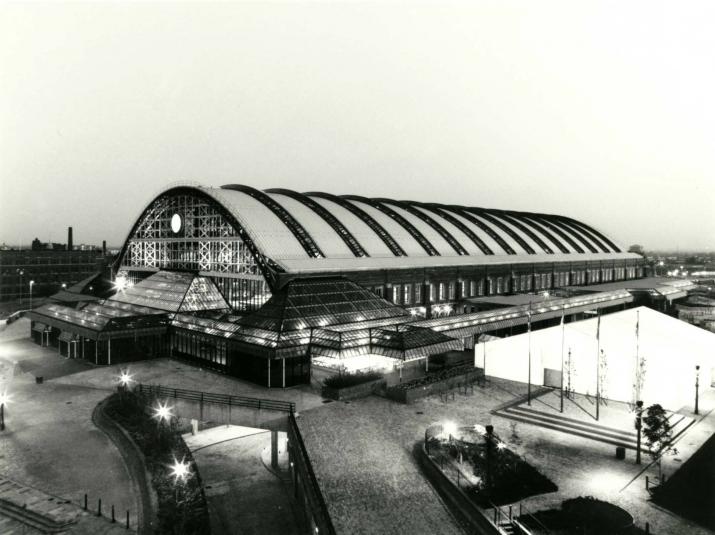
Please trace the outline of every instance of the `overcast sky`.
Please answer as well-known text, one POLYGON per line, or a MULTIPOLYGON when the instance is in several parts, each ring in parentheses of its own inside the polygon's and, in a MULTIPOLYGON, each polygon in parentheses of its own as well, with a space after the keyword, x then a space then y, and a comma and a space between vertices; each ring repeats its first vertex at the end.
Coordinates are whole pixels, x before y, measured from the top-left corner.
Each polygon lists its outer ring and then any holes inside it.
POLYGON ((278 187, 557 213, 579 218, 603 230, 625 246, 637 242, 648 248, 715 249, 715 2, 503 1, 464 4, 308 3, 157 4, 137 3, 1 5, 0 15, 0 242, 28 244, 33 237, 65 242, 65 227, 73 225, 76 242, 121 244, 136 216, 160 190, 175 181, 188 180, 210 185, 241 183, 260 188, 278 187))

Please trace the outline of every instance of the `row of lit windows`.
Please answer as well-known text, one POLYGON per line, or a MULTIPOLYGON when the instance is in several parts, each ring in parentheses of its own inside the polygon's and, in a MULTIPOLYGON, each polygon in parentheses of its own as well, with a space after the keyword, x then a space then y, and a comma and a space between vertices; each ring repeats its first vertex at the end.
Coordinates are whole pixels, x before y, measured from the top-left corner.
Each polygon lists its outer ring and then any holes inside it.
MULTIPOLYGON (((511 276, 497 277, 490 277, 478 280, 467 280, 433 283, 427 283, 426 292, 430 302, 438 302, 453 301, 457 299, 487 295, 536 291, 544 291, 556 287, 584 285, 636 277, 638 272, 642 268, 630 267, 629 268, 597 269, 530 274, 515 274, 511 276)), ((385 296, 394 303, 403 305, 422 304, 422 284, 416 283, 406 283, 388 285, 388 295, 384 295, 382 286, 373 287, 373 291, 379 296, 385 296)))

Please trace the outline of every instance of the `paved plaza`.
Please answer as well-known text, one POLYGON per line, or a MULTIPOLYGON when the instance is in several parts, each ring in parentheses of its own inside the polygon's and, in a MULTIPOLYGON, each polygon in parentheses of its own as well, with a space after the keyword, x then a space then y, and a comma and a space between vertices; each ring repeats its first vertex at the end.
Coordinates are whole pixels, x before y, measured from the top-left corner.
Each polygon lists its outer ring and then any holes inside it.
MULTIPOLYGON (((677 516, 647 501, 644 478, 646 473, 653 477, 658 471, 653 467, 641 474, 651 460, 645 454, 643 466, 635 466, 632 450, 625 461, 616 460, 614 446, 525 423, 517 423, 513 437, 511 420, 490 413, 492 409, 510 403, 526 393, 526 385, 492 379, 485 388, 475 388, 473 395, 457 394, 454 401, 442 402, 439 396, 432 396, 404 406, 376 396, 345 403, 333 402, 320 409, 303 412, 298 422, 317 474, 332 518, 339 533, 354 533, 357 525, 359 533, 452 533, 460 530, 421 473, 412 452, 415 443, 424 439, 424 429, 430 424, 451 421, 461 424, 493 424, 497 434, 513 449, 559 486, 559 491, 530 498, 523 503, 532 511, 556 507, 565 499, 589 495, 617 504, 630 512, 640 527, 649 522, 652 533, 707 535, 710 531, 677 516)), ((702 416, 678 441, 679 456, 667 458, 663 463, 665 472, 671 474, 715 431, 715 418, 712 413, 715 401, 711 390, 702 399, 702 416)), ((617 417, 604 408, 606 420, 613 425, 617 417)), ((625 413, 623 417, 632 426, 632 414, 625 413)), ((582 409, 571 407, 569 414, 575 414, 582 409)), ((543 404, 552 404, 553 400, 546 398, 543 404)))

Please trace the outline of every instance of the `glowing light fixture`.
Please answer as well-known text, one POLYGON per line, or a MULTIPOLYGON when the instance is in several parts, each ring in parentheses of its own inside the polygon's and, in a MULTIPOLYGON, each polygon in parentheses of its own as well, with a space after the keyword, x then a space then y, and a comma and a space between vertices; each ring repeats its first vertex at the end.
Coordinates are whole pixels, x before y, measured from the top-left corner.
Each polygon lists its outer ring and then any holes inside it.
POLYGON ((455 435, 458 429, 456 423, 452 422, 453 421, 448 421, 443 424, 443 433, 451 437, 455 435))
POLYGON ((171 475, 174 476, 175 483, 180 480, 182 483, 186 481, 187 478, 191 476, 190 465, 182 459, 182 461, 178 461, 175 457, 174 463, 171 467, 171 475))
POLYGON ((171 219, 171 229, 174 234, 175 234, 179 233, 182 227, 183 222, 181 217, 178 213, 174 213, 171 219))
POLYGON ((154 409, 155 415, 153 416, 161 421, 165 420, 168 421, 173 416, 172 407, 170 407, 166 404, 159 403, 159 405, 154 409))
POLYGON ((125 387, 129 385, 129 383, 133 381, 132 377, 134 377, 130 374, 129 374, 127 370, 122 370, 119 376, 119 381, 121 385, 125 387))

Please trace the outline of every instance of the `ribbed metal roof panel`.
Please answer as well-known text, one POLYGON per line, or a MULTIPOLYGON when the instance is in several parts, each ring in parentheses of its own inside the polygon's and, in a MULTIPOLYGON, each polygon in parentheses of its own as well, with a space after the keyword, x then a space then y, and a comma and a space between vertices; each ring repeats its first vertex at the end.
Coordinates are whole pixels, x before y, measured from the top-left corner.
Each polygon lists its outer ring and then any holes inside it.
POLYGON ((211 188, 201 188, 221 202, 231 211, 251 237, 261 252, 273 260, 286 259, 309 258, 308 254, 291 231, 272 211, 259 201, 242 192, 227 189, 211 188))
POLYGON ((330 225, 313 210, 301 203, 285 195, 273 193, 266 193, 273 199, 284 207, 294 218, 298 220, 318 245, 326 257, 334 257, 339 258, 344 257, 351 258, 355 256, 338 234, 330 225))
POLYGON ((389 205, 389 207, 397 212, 419 230, 432 245, 436 248, 440 255, 445 256, 458 256, 458 254, 443 237, 438 234, 432 227, 413 214, 394 203, 383 201, 384 203, 389 205))
POLYGON ((475 255, 480 256, 484 254, 479 248, 468 236, 449 221, 437 212, 431 211, 417 205, 413 205, 413 208, 422 212, 432 218, 456 239, 467 251, 471 255, 475 255))
POLYGON ((407 230, 387 215, 375 208, 363 202, 352 200, 346 200, 357 206, 366 212, 382 226, 400 245, 404 250, 408 256, 428 256, 423 247, 411 236, 407 230))
POLYGON ((347 228, 360 243, 371 257, 379 257, 383 256, 392 257, 394 255, 383 241, 368 225, 355 215, 335 202, 324 198, 310 195, 311 199, 322 206, 329 211, 347 228))

